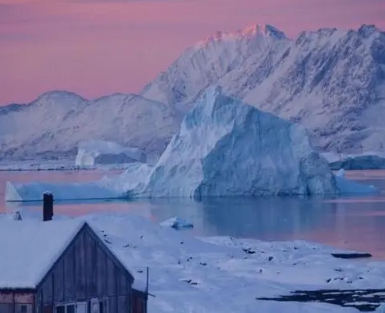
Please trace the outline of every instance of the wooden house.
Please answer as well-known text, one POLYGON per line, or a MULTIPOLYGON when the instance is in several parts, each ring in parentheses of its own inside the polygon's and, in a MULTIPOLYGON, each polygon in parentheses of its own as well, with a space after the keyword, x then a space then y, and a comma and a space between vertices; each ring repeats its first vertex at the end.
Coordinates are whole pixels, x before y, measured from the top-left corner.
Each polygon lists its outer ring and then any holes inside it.
MULTIPOLYGON (((147 313, 148 288, 137 288, 132 273, 119 259, 115 253, 108 247, 89 224, 83 221, 75 220, 60 220, 44 221, 31 220, 27 221, 0 221, 0 313, 147 313)), ((139 285, 145 285, 142 281, 139 285)))

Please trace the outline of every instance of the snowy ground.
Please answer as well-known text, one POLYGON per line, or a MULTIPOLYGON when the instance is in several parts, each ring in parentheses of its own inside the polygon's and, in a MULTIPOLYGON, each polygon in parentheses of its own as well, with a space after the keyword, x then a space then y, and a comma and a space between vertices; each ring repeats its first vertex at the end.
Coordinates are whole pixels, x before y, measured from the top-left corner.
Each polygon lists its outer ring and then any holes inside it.
POLYGON ((325 246, 300 241, 290 242, 265 242, 225 237, 205 238, 196 238, 184 232, 165 227, 154 225, 151 221, 135 215, 124 215, 109 214, 83 217, 100 230, 103 239, 133 271, 137 280, 144 279, 145 267, 150 267, 150 292, 156 297, 149 297, 149 313, 186 312, 192 313, 219 312, 262 312, 266 313, 293 312, 359 312, 353 308, 345 308, 328 304, 264 301, 256 300, 256 297, 269 297, 287 294, 291 291, 298 290, 372 288, 378 289, 385 288, 385 263, 365 260, 343 260, 334 258, 329 254, 337 250, 325 246))

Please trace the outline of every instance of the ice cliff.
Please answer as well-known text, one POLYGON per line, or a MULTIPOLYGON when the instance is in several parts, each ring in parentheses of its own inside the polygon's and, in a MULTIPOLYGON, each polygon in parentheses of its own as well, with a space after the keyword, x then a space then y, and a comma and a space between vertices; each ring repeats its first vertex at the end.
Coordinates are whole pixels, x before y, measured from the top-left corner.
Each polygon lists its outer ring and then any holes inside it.
POLYGON ((252 106, 244 104, 239 100, 225 95, 220 87, 210 87, 184 119, 179 134, 175 135, 156 165, 142 194, 149 197, 189 197, 198 198, 208 196, 250 196, 273 195, 316 195, 333 194, 338 191, 335 180, 326 160, 313 150, 306 131, 303 127, 261 111, 252 106))

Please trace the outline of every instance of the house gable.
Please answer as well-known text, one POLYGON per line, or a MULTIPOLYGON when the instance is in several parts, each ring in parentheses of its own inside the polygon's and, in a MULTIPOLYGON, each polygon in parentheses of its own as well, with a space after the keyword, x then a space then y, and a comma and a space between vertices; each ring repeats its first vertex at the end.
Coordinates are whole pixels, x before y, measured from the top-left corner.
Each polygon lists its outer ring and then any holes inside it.
POLYGON ((89 225, 85 223, 74 238, 44 277, 37 287, 37 301, 42 304, 47 303, 56 303, 86 300, 92 298, 102 298, 111 297, 112 301, 112 306, 117 305, 118 297, 131 294, 131 288, 134 278, 130 273, 104 243, 89 225))
POLYGON ((84 226, 87 230, 92 238, 99 243, 100 247, 110 258, 115 264, 118 267, 129 277, 132 279, 132 283, 134 281, 134 277, 127 267, 118 259, 112 251, 95 232, 92 227, 91 228, 87 222, 84 226))

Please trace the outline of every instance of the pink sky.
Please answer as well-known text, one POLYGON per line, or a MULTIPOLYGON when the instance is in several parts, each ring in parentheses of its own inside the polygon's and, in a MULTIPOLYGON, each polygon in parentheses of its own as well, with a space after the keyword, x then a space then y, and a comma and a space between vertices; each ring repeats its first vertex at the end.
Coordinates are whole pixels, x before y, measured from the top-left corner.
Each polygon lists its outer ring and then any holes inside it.
POLYGON ((218 30, 232 31, 256 23, 273 25, 292 37, 302 30, 309 30, 325 27, 358 28, 363 23, 374 24, 385 30, 385 0, 170 0, 0 0, 0 105, 13 102, 29 102, 45 91, 52 90, 66 90, 73 91, 85 97, 92 98, 116 92, 137 92, 160 71, 165 69, 184 49, 218 30))

